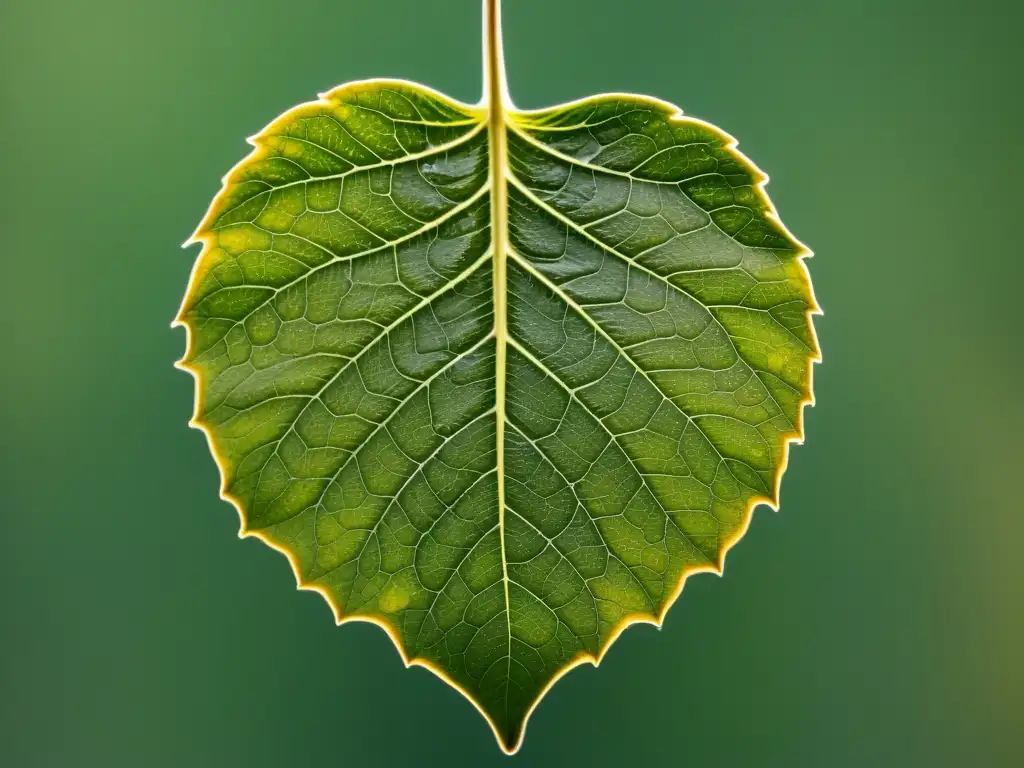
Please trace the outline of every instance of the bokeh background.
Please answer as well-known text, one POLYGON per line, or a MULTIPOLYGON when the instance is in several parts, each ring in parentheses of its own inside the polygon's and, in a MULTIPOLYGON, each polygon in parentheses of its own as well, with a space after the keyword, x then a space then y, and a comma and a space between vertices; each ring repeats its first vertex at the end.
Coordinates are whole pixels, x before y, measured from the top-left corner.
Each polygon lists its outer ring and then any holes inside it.
MULTIPOLYGON (((511 88, 518 106, 538 107, 603 90, 657 94, 741 138, 741 148, 774 178, 768 189, 789 227, 818 253, 809 264, 825 315, 817 321, 826 362, 815 370, 818 405, 807 412, 808 445, 794 448, 778 515, 763 507, 720 577, 694 577, 662 628, 636 626, 623 636, 599 669, 581 668, 560 681, 536 712, 516 764, 534 766, 1024 766, 1024 500, 1024 348, 1020 294, 1024 271, 1021 3, 992 0, 733 0, 721 4, 667 0, 507 0, 505 38, 511 88)), ((0 314, 0 764, 16 767, 507 766, 482 718, 458 694, 421 669, 406 671, 384 633, 368 624, 336 628, 321 597, 296 591, 286 560, 253 539, 238 541, 236 513, 217 497, 218 478, 201 433, 188 429, 193 380, 171 366, 183 351, 184 331, 169 327, 198 249, 180 250, 228 169, 249 150, 243 140, 285 109, 345 80, 388 75, 421 81, 469 102, 480 93, 479 0, 173 0, 5 0, 0 11, 0 314)))

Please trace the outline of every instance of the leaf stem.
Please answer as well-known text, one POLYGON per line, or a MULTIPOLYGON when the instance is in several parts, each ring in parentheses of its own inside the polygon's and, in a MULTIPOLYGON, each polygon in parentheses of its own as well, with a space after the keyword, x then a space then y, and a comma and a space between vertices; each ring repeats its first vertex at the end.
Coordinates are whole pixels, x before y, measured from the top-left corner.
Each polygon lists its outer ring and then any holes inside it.
POLYGON ((489 105, 489 113, 493 114, 495 110, 502 112, 508 97, 505 73, 502 38, 500 0, 484 0, 484 96, 484 102, 489 105))

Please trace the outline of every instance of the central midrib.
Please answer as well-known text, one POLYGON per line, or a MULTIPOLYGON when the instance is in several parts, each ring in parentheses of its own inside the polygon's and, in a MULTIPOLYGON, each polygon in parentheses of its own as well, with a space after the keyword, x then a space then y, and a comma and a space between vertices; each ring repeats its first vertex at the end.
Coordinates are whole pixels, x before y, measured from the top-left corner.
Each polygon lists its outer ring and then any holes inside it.
POLYGON ((511 667, 511 615, 508 570, 505 542, 504 429, 506 417, 507 308, 507 252, 508 230, 507 203, 507 143, 504 98, 505 94, 504 69, 501 41, 499 0, 488 0, 485 26, 485 86, 484 97, 487 103, 488 143, 490 164, 489 177, 491 192, 491 243, 493 263, 492 291, 496 351, 495 364, 496 474, 497 485, 498 521, 508 637, 505 697, 505 713, 507 717, 511 667))

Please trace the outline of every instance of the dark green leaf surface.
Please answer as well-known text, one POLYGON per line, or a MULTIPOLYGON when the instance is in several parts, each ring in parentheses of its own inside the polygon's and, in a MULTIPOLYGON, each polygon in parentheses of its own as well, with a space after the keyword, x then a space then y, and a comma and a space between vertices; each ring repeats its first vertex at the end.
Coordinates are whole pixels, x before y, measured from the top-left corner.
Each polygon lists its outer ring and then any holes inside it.
POLYGON ((184 366, 198 377, 195 423, 205 429, 223 473, 223 494, 239 508, 245 531, 286 552, 302 585, 322 591, 339 619, 370 620, 386 628, 407 662, 424 664, 455 685, 483 710, 506 751, 518 748, 531 709, 558 675, 582 661, 595 661, 629 622, 660 621, 690 573, 721 570, 725 552, 742 534, 757 502, 774 504, 790 441, 802 437, 801 411, 811 397, 811 363, 819 356, 810 319, 815 306, 800 246, 779 223, 760 188, 763 178, 721 132, 654 99, 614 94, 538 112, 505 112, 498 145, 487 108, 463 105, 409 82, 374 81, 349 85, 286 113, 253 139, 256 150, 230 173, 196 236, 204 244, 179 319, 190 331, 184 366))

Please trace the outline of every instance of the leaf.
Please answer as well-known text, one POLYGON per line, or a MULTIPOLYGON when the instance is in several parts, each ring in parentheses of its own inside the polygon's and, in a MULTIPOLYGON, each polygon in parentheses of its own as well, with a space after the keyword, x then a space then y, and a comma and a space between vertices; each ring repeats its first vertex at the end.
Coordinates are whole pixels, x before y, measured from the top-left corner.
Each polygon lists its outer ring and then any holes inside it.
POLYGON ((256 536, 287 555, 301 587, 321 592, 339 621, 366 620, 386 629, 406 663, 426 666, 469 698, 488 719, 504 751, 516 751, 532 708, 559 677, 583 661, 595 663, 631 622, 660 623, 690 574, 722 569, 725 552, 743 535, 756 504, 776 505, 789 442, 802 438, 802 407, 811 400, 811 364, 819 355, 810 317, 817 309, 802 258, 809 254, 781 225, 761 188, 766 179, 721 131, 658 100, 634 95, 605 95, 539 111, 514 111, 505 92, 496 3, 490 0, 485 40, 487 98, 472 107, 410 82, 377 80, 348 84, 285 113, 250 141, 256 149, 229 173, 193 239, 203 244, 178 320, 188 328, 188 351, 181 365, 197 377, 195 425, 205 431, 222 474, 222 496, 238 507, 244 535, 256 536))

